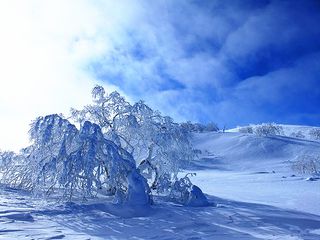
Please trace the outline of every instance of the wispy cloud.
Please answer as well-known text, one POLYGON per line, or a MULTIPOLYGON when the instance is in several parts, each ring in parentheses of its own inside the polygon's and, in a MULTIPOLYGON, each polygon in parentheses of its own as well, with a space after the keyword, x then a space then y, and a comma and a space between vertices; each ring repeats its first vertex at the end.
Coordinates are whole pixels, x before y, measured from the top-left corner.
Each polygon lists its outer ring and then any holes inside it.
POLYGON ((96 83, 104 84, 109 91, 117 88, 131 100, 144 99, 152 106, 180 120, 215 121, 222 125, 230 126, 261 121, 278 121, 315 124, 320 122, 319 110, 315 107, 319 99, 318 69, 320 29, 314 24, 320 21, 318 1, 250 1, 200 1, 186 0, 170 1, 158 0, 154 1, 140 0, 102 1, 45 1, 36 0, 25 2, 11 0, 0 2, 0 27, 1 31, 0 46, 1 81, 0 96, 1 123, 0 128, 2 135, 0 146, 4 148, 21 145, 27 139, 12 137, 22 131, 26 132, 28 122, 37 115, 55 112, 67 112, 70 106, 80 106, 89 101, 89 89, 96 83))
POLYGON ((142 11, 137 15, 140 25, 130 24, 123 26, 124 32, 120 42, 116 42, 112 53, 108 52, 96 60, 99 68, 94 68, 93 74, 103 81, 110 82, 118 86, 131 96, 145 99, 155 107, 160 107, 163 111, 172 115, 179 119, 188 119, 204 121, 212 120, 229 126, 262 121, 277 121, 312 124, 316 124, 320 121, 319 111, 306 105, 315 106, 319 98, 318 91, 308 91, 303 85, 308 84, 309 90, 320 89, 316 83, 317 75, 316 54, 320 49, 316 39, 320 39, 320 31, 313 23, 320 21, 318 14, 320 7, 317 1, 235 1, 231 4, 218 1, 205 1, 200 4, 194 1, 160 1, 152 4, 140 2, 142 11), (299 118, 299 115, 311 115, 311 119, 299 118), (312 98, 307 101, 306 94, 311 94, 312 98), (298 97, 301 104, 295 103, 298 97), (175 82, 171 86, 168 82, 175 82))

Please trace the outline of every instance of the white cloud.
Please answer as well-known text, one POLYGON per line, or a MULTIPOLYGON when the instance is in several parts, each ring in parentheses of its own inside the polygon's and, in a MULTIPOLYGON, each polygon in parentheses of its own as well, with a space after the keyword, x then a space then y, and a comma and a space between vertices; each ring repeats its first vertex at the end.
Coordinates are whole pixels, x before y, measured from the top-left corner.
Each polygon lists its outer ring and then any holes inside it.
MULTIPOLYGON (((0 131, 1 135, 0 142, 1 149, 18 149, 28 143, 27 131, 30 123, 36 116, 53 113, 67 113, 71 106, 79 107, 90 101, 90 90, 97 81, 85 71, 86 64, 108 48, 108 38, 103 38, 99 32, 99 28, 104 27, 114 28, 118 19, 110 19, 99 16, 98 6, 92 6, 86 1, 0 1, 0 131)), ((115 88, 104 84, 109 91, 115 88)))
MULTIPOLYGON (((32 0, 28 1, 10 0, 2 0, 0 7, 0 149, 12 148, 17 149, 27 143, 27 135, 28 123, 38 115, 60 112, 67 113, 70 106, 78 107, 90 101, 90 88, 98 82, 104 84, 108 92, 117 88, 135 100, 143 98, 153 107, 161 110, 179 120, 201 120, 206 119, 224 123, 231 118, 235 121, 246 117, 248 109, 255 107, 248 101, 244 101, 241 112, 236 113, 239 97, 234 94, 244 94, 238 85, 237 69, 233 69, 235 64, 245 69, 247 56, 253 55, 261 49, 275 46, 279 48, 304 36, 300 31, 301 24, 305 23, 309 26, 313 18, 301 21, 300 25, 293 25, 290 20, 298 11, 290 9, 289 16, 281 4, 251 1, 247 2, 235 1, 231 4, 218 1, 186 1, 108 0, 104 1, 68 0, 32 0), (276 37, 270 35, 270 28, 275 31, 276 37)), ((258 93, 268 77, 251 79, 258 93)), ((307 36, 317 35, 316 28, 308 27, 307 36)), ((289 44, 286 49, 290 52, 289 44)))

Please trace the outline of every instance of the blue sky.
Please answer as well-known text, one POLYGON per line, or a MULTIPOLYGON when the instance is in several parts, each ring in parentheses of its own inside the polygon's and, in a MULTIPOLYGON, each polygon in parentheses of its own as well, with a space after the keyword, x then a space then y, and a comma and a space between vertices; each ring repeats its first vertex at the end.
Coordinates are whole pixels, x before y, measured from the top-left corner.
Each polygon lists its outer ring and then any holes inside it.
POLYGON ((127 25, 123 30, 121 42, 116 41, 113 54, 106 53, 91 64, 91 71, 98 79, 115 85, 134 99, 142 98, 154 107, 158 108, 180 120, 189 119, 202 122, 211 121, 217 122, 221 126, 226 125, 230 127, 250 123, 271 122, 320 125, 320 111, 318 106, 320 102, 319 68, 320 32, 320 1, 306 1, 154 1, 139 2, 142 9, 138 22, 127 25))
POLYGON ((4 147, 20 146, 25 140, 21 141, 14 136, 21 132, 25 135, 31 120, 37 116, 55 112, 67 113, 71 106, 80 107, 90 101, 90 89, 96 84, 101 84, 109 91, 118 90, 131 101, 143 99, 151 106, 180 121, 190 120, 204 122, 214 121, 221 127, 231 127, 253 123, 271 122, 312 125, 320 126, 320 70, 320 2, 315 0, 261 1, 242 0, 222 1, 209 0, 205 1, 189 0, 131 0, 107 1, 64 0, 47 1, 33 0, 27 1, 5 0, 0 2, 0 62, 1 66, 0 75, 1 80, 0 97, 0 130, 6 140, 0 143, 4 147))

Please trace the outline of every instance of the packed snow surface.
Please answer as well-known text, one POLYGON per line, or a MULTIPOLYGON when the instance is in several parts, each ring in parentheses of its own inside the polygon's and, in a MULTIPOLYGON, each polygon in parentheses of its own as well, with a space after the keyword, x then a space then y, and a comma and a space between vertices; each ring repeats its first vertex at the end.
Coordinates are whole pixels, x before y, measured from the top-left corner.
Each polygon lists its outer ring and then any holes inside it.
POLYGON ((185 207, 160 197, 154 198, 154 203, 151 207, 114 205, 107 198, 88 202, 57 203, 52 200, 44 200, 32 196, 27 192, 2 186, 0 188, 0 239, 220 239, 320 239, 320 180, 312 181, 307 181, 308 175, 302 175, 293 171, 290 166, 297 156, 303 154, 320 154, 320 142, 283 136, 265 137, 234 132, 229 133, 200 133, 194 135, 194 143, 199 153, 199 158, 187 166, 184 173, 193 172, 197 174, 190 179, 208 195, 209 207, 185 207))

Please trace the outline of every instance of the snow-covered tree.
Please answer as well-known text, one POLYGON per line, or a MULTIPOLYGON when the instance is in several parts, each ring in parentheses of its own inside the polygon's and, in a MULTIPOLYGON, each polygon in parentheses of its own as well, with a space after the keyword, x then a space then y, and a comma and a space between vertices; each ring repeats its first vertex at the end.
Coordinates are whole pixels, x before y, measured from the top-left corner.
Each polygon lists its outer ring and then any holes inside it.
POLYGON ((145 179, 141 176, 136 168, 135 163, 131 155, 126 151, 104 137, 99 126, 88 121, 84 122, 79 130, 67 120, 57 115, 49 115, 45 117, 39 117, 33 122, 30 131, 30 136, 32 141, 32 145, 25 149, 22 154, 15 156, 4 172, 2 181, 8 184, 30 190, 36 193, 45 193, 48 195, 55 193, 65 199, 69 199, 80 196, 85 198, 95 196, 99 194, 115 195, 119 203, 119 196, 122 196, 121 201, 136 202, 136 195, 140 199, 144 199, 143 204, 150 203, 150 191, 145 179))
POLYGON ((263 123, 263 124, 255 126, 253 130, 254 133, 259 136, 268 136, 279 135, 283 134, 283 128, 281 126, 274 123, 263 123))
POLYGON ((292 137, 297 138, 305 138, 305 136, 302 131, 296 131, 298 132, 293 132, 289 135, 292 137))
POLYGON ((309 134, 311 138, 316 140, 320 140, 320 128, 314 128, 310 130, 309 133, 309 134))
POLYGON ((1 151, 0 149, 0 169, 3 168, 7 167, 6 166, 10 165, 10 164, 12 160, 15 156, 16 154, 14 152, 10 151, 1 151))
POLYGON ((206 124, 197 123, 193 123, 189 121, 182 123, 179 125, 186 130, 190 132, 215 132, 220 131, 216 123, 210 122, 206 124))
POLYGON ((151 204, 151 188, 155 194, 169 194, 175 201, 188 205, 202 205, 207 203, 206 198, 199 188, 191 184, 189 178, 178 179, 177 175, 182 164, 195 156, 189 137, 190 132, 173 121, 170 117, 162 116, 158 111, 154 111, 142 101, 136 103, 132 105, 116 92, 109 94, 100 86, 96 86, 92 91, 93 103, 86 106, 81 110, 71 109, 71 118, 78 127, 57 114, 37 118, 31 125, 30 134, 32 145, 22 150, 20 154, 1 154, 0 160, 10 162, 2 170, 2 183, 30 190, 36 193, 51 195, 55 194, 65 199, 70 199, 80 196, 84 198, 97 196, 101 194, 114 196, 114 203, 144 204, 151 204), (190 182, 184 187, 176 188, 183 183, 190 182), (184 194, 179 194, 180 189, 184 194))
POLYGON ((297 172, 303 174, 309 174, 316 175, 320 175, 320 156, 318 155, 298 155, 295 160, 292 164, 292 169, 297 172))
POLYGON ((173 121, 170 117, 162 116, 159 111, 154 111, 142 101, 140 101, 132 105, 123 98, 118 92, 106 93, 103 87, 95 86, 92 91, 93 103, 84 107, 82 110, 71 109, 72 119, 82 126, 85 121, 90 121, 99 125, 103 132, 105 137, 130 153, 134 159, 142 173, 148 180, 150 187, 157 188, 160 179, 169 178, 170 181, 176 179, 177 174, 180 166, 184 162, 193 159, 193 151, 189 136, 189 132, 173 121))
POLYGON ((179 180, 175 181, 171 189, 170 194, 169 196, 175 200, 176 201, 184 205, 197 207, 198 206, 205 206, 209 205, 209 203, 207 199, 203 193, 200 188, 195 185, 193 185, 188 176, 189 175, 188 173, 185 177, 179 179, 179 180))
POLYGON ((241 133, 244 133, 253 134, 253 127, 251 126, 245 126, 243 127, 239 127, 239 130, 237 130, 241 133))

